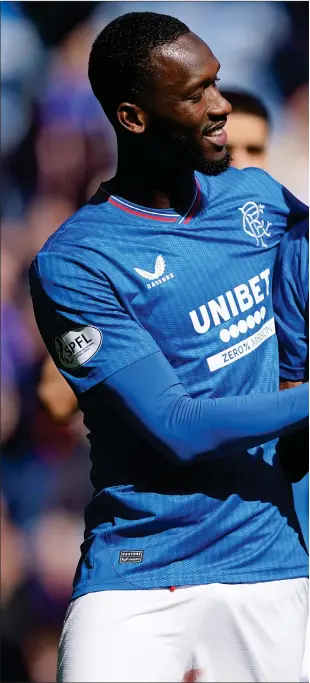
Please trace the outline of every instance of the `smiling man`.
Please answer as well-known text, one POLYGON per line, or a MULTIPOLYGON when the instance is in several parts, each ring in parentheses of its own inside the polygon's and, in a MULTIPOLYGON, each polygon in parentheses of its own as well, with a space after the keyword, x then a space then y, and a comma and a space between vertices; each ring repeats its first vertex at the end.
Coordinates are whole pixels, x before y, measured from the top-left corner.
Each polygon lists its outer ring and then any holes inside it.
POLYGON ((276 437, 304 426, 308 412, 308 393, 305 385, 279 393, 278 353, 272 302, 271 279, 278 246, 284 233, 307 214, 307 209, 267 174, 257 169, 230 169, 224 127, 231 108, 217 88, 219 63, 208 47, 181 22, 165 15, 135 12, 112 21, 97 37, 90 56, 89 77, 94 92, 115 128, 118 141, 118 170, 113 180, 100 186, 93 198, 49 239, 32 264, 30 279, 35 313, 40 331, 54 361, 75 392, 90 434, 94 495, 86 511, 85 538, 60 645, 58 681, 186 681, 194 675, 202 681, 296 681, 300 675, 307 616, 307 555, 298 537, 298 526, 289 489, 275 455, 276 437))

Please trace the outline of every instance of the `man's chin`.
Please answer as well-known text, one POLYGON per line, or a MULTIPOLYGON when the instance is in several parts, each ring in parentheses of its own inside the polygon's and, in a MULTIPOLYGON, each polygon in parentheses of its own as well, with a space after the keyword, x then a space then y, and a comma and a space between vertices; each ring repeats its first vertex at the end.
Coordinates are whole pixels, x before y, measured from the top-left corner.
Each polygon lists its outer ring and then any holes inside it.
POLYGON ((194 166, 194 170, 206 175, 215 176, 220 174, 226 171, 229 167, 231 163, 232 159, 230 152, 226 150, 223 157, 218 159, 211 159, 201 155, 195 154, 192 157, 192 161, 194 166))

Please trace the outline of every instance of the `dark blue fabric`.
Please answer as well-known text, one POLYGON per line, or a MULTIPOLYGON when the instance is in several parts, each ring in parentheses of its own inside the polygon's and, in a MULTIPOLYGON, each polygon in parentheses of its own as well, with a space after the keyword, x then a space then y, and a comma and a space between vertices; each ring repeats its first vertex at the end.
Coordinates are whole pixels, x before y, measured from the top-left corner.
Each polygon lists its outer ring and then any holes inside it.
POLYGON ((297 224, 283 239, 280 246, 274 273, 274 305, 280 356, 280 375, 283 380, 297 381, 308 379, 308 370, 307 366, 309 349, 309 218, 297 224))

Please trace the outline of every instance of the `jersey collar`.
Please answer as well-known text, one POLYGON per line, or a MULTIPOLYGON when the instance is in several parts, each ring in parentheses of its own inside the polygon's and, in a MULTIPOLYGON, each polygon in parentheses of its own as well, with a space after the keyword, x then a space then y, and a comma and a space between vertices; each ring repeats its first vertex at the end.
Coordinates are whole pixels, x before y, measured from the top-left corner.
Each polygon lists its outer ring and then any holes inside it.
POLYGON ((108 197, 108 202, 115 207, 128 213, 143 218, 164 222, 175 223, 179 224, 183 223, 188 224, 190 221, 197 213, 201 204, 201 187, 196 177, 196 190, 194 198, 190 206, 184 215, 177 214, 173 209, 151 209, 137 205, 125 199, 109 194, 100 184, 100 190, 104 192, 108 197))

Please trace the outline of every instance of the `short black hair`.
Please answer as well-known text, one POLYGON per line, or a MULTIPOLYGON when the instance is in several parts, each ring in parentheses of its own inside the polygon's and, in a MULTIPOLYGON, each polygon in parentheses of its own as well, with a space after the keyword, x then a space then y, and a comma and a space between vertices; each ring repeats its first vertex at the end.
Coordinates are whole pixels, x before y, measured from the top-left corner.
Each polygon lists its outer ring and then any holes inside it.
POLYGON ((229 101, 232 106, 232 113, 245 113, 255 115, 265 120, 269 126, 270 123, 270 118, 269 113, 265 105, 259 98, 248 92, 243 90, 230 90, 221 88, 220 90, 223 97, 229 101))
POLYGON ((93 44, 89 60, 88 75, 93 92, 110 120, 114 122, 118 104, 122 101, 134 97, 137 104, 144 101, 139 98, 145 94, 152 74, 152 66, 151 53, 154 48, 173 42, 190 31, 184 23, 173 17, 167 15, 150 12, 133 12, 122 15, 111 22, 100 32, 93 44))

